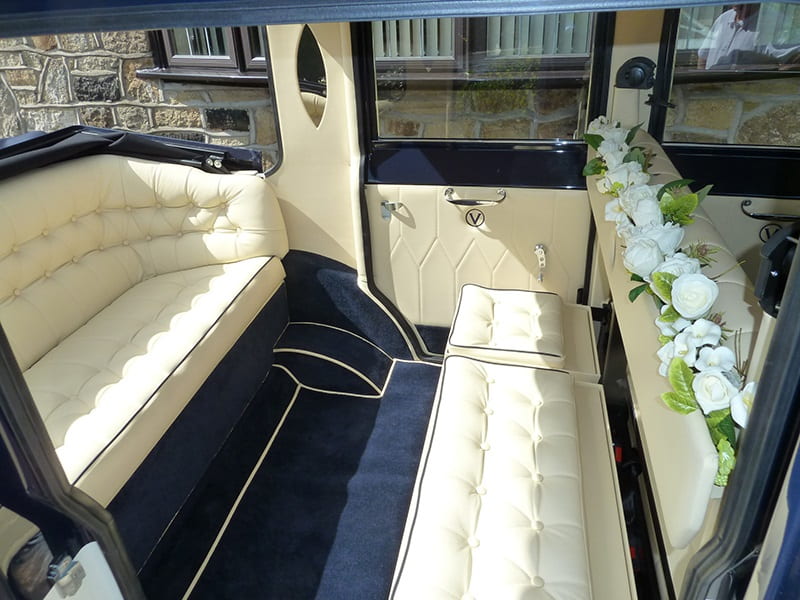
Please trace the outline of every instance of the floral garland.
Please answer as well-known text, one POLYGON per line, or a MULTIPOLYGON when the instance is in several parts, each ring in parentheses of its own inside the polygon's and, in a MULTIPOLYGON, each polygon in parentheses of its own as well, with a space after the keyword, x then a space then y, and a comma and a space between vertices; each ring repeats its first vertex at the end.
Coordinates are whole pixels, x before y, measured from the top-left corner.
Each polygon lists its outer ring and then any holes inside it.
POLYGON ((681 248, 685 226, 693 222, 692 214, 710 190, 711 185, 693 193, 689 187, 691 180, 678 180, 662 185, 649 185, 652 154, 643 148, 631 145, 639 126, 628 130, 602 116, 589 123, 584 139, 597 153, 597 157, 588 162, 582 173, 587 176, 597 175, 597 190, 612 197, 605 207, 605 219, 615 223, 616 231, 624 246, 623 263, 636 285, 629 293, 630 302, 645 292, 652 297, 661 313, 654 321, 660 332, 659 374, 668 378, 673 390, 662 394, 662 400, 671 409, 684 415, 702 409, 719 461, 715 484, 724 487, 735 464, 737 429, 746 427, 756 388, 756 382, 745 383, 746 365, 738 364, 735 352, 721 344, 731 332, 725 329, 722 314, 711 312, 719 292, 717 282, 700 271, 714 262, 714 248, 700 243, 681 248))

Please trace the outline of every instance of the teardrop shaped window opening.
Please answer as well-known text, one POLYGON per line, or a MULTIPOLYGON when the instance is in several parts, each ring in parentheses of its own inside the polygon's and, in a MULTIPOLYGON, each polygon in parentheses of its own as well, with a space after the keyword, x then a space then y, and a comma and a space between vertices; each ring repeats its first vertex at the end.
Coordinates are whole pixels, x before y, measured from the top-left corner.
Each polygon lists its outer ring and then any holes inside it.
POLYGON ((304 106, 315 127, 319 127, 325 111, 327 90, 325 64, 317 40, 308 25, 304 25, 298 48, 297 65, 297 70, 299 89, 304 106))

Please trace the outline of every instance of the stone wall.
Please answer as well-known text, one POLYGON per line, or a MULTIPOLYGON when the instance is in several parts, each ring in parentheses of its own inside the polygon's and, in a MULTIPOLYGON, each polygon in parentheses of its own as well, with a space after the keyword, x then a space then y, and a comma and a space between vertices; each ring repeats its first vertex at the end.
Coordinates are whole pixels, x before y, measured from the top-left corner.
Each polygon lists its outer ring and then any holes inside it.
POLYGON ((381 136, 396 137, 465 139, 544 139, 561 138, 572 139, 578 123, 579 106, 585 98, 585 89, 560 89, 438 89, 427 84, 409 81, 407 90, 397 99, 380 100, 379 105, 379 128, 381 136))
POLYGON ((152 52, 145 31, 90 34, 60 35, 0 39, 0 137, 9 137, 32 131, 50 131, 77 124, 150 133, 183 139, 234 146, 244 146, 262 151, 266 168, 277 159, 277 136, 270 95, 265 88, 172 83, 137 77, 136 70, 153 66, 152 52))
POLYGON ((713 83, 683 83, 674 85, 671 99, 677 109, 668 111, 668 120, 664 140, 675 141, 740 144, 800 146, 800 76, 780 78, 745 81, 733 81, 713 83))

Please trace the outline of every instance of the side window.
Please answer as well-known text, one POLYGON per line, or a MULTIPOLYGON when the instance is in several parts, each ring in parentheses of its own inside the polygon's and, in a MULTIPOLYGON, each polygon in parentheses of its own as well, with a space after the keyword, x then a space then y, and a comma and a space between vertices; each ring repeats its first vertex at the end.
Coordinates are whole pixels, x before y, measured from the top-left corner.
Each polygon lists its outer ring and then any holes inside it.
POLYGON ((594 17, 588 13, 502 17, 416 19, 373 22, 372 32, 377 101, 378 136, 383 139, 400 138, 501 140, 569 139, 579 136, 587 101, 594 17))
POLYGON ((800 146, 800 5, 783 3, 724 5, 687 8, 681 10, 676 47, 675 68, 671 99, 676 108, 668 113, 664 141, 751 145, 800 146))

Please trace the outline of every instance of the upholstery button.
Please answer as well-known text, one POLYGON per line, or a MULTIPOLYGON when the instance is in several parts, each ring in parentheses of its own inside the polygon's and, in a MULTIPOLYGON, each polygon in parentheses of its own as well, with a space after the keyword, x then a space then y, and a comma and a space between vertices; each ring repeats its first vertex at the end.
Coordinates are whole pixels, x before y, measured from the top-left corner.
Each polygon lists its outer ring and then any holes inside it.
POLYGON ((16 245, 12 245, 11 248, 11 252, 14 253, 18 252, 19 251, 19 247, 16 245))
POLYGON ((76 256, 77 257, 73 257, 72 260, 73 263, 77 263, 79 262, 79 258, 76 256))
POLYGON ((147 240, 145 241, 150 241, 152 240, 152 236, 151 235, 147 235, 145 239, 147 240))
POLYGON ((533 523, 533 527, 536 531, 540 531, 543 530, 544 526, 543 522, 537 520, 533 523))
POLYGON ((161 209, 163 206, 161 202, 157 202, 155 205, 156 208, 161 209))
POLYGON ((535 441, 538 443, 539 443, 543 441, 543 436, 540 434, 539 434, 535 437, 535 441))
POLYGON ((72 217, 71 215, 71 222, 73 222, 73 223, 77 221, 77 216, 73 215, 72 217))
POLYGON ((125 211, 127 212, 131 212, 132 210, 131 206, 127 205, 125 207, 125 211))
POLYGON ((49 234, 49 233, 48 229, 44 229, 43 231, 42 229, 42 235, 43 237, 47 237, 49 234))
POLYGON ((127 246, 129 245, 129 241, 127 240, 123 240, 122 244, 124 245, 122 246, 127 246))
POLYGON ((540 588, 544 587, 544 581, 541 577, 537 576, 534 576, 531 580, 532 585, 538 588, 540 588))
POLYGON ((13 291, 13 295, 15 296, 19 296, 21 295, 21 291, 18 289, 14 289, 13 291))
POLYGON ((480 449, 483 451, 488 451, 491 449, 491 445, 487 442, 482 442, 480 445, 480 449))
POLYGON ((49 271, 45 271, 44 273, 44 277, 47 278, 51 277, 52 273, 49 271))
POLYGON ((491 377, 487 377, 486 379, 486 383, 489 384, 493 384, 495 383, 495 379, 491 377))
POLYGON ((542 474, 540 473, 535 473, 532 478, 536 481, 540 483, 543 482, 544 478, 542 474))
POLYGON ((485 407, 483 412, 487 415, 491 415, 494 414, 494 410, 490 407, 486 406, 488 407, 485 407))
POLYGON ((99 206, 94 212, 99 215, 100 214, 102 213, 102 210, 99 206))
POLYGON ((177 238, 178 236, 179 238, 183 236, 183 232, 181 231, 180 230, 177 234, 177 238))
POLYGON ((467 540, 468 545, 472 548, 476 548, 480 545, 480 541, 475 537, 474 536, 470 536, 467 540))
POLYGON ((101 245, 98 246, 98 250, 102 251, 103 250, 105 249, 105 246, 101 244, 101 245))
POLYGON ((482 496, 486 494, 487 492, 486 488, 482 485, 478 485, 475 489, 475 491, 477 494, 482 496))

